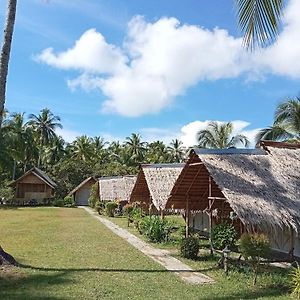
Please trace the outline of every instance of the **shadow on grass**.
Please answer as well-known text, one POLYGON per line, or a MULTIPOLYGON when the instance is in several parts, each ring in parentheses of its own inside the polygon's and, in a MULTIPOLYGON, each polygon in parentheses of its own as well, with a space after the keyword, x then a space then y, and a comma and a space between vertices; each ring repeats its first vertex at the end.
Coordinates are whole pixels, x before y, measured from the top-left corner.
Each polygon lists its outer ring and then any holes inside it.
POLYGON ((247 299, 251 300, 256 299, 261 299, 265 298, 269 299, 272 297, 277 297, 281 296, 286 295, 289 291, 288 287, 282 286, 278 286, 270 285, 262 288, 259 288, 255 290, 246 290, 236 293, 231 294, 230 296, 218 295, 202 298, 204 300, 238 300, 242 299, 246 300, 247 299))
POLYGON ((0 205, 0 209, 5 210, 16 210, 19 208, 16 206, 12 206, 4 205, 0 205))
POLYGON ((57 286, 62 285, 66 283, 73 282, 66 278, 67 272, 60 272, 55 274, 38 274, 14 277, 13 276, 9 276, 5 278, 0 278, 0 287, 1 285, 0 294, 0 299, 18 300, 25 299, 36 300, 40 299, 47 300, 52 300, 65 299, 61 297, 58 298, 53 296, 45 296, 43 291, 45 291, 51 286, 57 286))
POLYGON ((68 273, 77 272, 85 272, 89 271, 104 272, 115 272, 136 273, 166 273, 171 272, 175 273, 190 272, 198 272, 198 273, 212 270, 216 269, 215 267, 198 270, 173 270, 159 269, 161 270, 155 269, 129 269, 113 268, 115 269, 109 268, 56 268, 38 267, 29 265, 21 264, 18 266, 21 268, 34 270, 43 271, 51 271, 68 273))

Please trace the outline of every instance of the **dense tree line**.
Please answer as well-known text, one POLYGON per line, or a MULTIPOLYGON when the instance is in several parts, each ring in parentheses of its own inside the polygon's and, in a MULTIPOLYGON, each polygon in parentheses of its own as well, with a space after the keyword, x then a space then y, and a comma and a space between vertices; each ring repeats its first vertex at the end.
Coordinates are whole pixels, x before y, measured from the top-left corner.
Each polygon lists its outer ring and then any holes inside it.
POLYGON ((144 142, 139 134, 133 133, 122 142, 114 141, 109 143, 100 137, 89 137, 85 135, 77 137, 73 142, 67 143, 62 137, 57 135, 56 128, 62 128, 61 120, 59 116, 55 116, 49 109, 46 108, 41 110, 38 115, 31 114, 26 117, 25 113, 11 113, 5 112, 4 117, 2 130, 0 132, 0 160, 1 182, 8 182, 18 177, 34 166, 36 166, 47 172, 58 183, 58 196, 63 196, 84 179, 90 176, 107 176, 131 174, 136 174, 141 163, 164 163, 181 162, 186 154, 186 150, 183 146, 181 141, 175 139, 168 146, 159 140, 151 143, 144 142))

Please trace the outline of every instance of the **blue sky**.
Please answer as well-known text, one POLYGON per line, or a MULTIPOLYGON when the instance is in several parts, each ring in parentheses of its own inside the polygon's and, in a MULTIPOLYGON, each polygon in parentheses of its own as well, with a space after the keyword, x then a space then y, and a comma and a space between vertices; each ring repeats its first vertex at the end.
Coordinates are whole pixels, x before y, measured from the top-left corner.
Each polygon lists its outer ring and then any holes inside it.
MULTIPOLYGON (((234 121, 236 132, 246 133, 251 140, 259 128, 271 125, 275 106, 285 98, 298 96, 300 88, 300 22, 296 13, 300 8, 299 0, 288 0, 282 29, 277 42, 266 49, 250 53, 241 46, 241 35, 237 29, 233 1, 213 0, 209 1, 187 0, 183 1, 97 0, 29 0, 19 1, 9 74, 6 108, 12 112, 38 113, 40 109, 47 107, 62 118, 64 129, 58 133, 70 141, 77 135, 86 134, 92 136, 99 135, 108 140, 122 139, 137 131, 147 141, 161 139, 167 142, 174 138, 181 138, 187 146, 195 143, 195 133, 207 124, 207 120, 234 121)), ((3 25, 6 1, 0 1, 0 17, 3 25)))

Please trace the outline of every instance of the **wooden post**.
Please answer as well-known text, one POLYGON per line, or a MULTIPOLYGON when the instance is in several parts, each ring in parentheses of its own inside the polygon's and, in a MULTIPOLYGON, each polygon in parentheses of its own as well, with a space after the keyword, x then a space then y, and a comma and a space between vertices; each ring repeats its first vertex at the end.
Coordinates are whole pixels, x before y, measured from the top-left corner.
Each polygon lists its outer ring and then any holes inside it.
POLYGON ((292 227, 290 227, 290 237, 291 241, 290 246, 289 257, 292 261, 294 258, 294 231, 292 227))
POLYGON ((212 194, 211 177, 210 175, 209 177, 209 187, 208 191, 209 197, 209 234, 210 250, 210 254, 213 255, 212 237, 212 199, 211 201, 212 194))
POLYGON ((186 201, 186 217, 185 215, 186 219, 185 221, 186 223, 186 230, 185 237, 187 238, 189 235, 189 197, 187 194, 186 201))
POLYGON ((164 212, 162 208, 160 211, 160 215, 162 220, 164 219, 164 212))

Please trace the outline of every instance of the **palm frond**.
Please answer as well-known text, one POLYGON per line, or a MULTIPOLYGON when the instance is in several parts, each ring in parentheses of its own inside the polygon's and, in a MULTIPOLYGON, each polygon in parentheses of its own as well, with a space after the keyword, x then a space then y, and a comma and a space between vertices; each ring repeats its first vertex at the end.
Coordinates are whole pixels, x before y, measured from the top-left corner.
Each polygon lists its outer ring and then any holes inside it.
POLYGON ((241 29, 244 34, 244 45, 249 49, 253 50, 257 46, 265 46, 276 39, 277 37, 283 9, 283 0, 236 0, 237 10, 238 23, 241 29))

